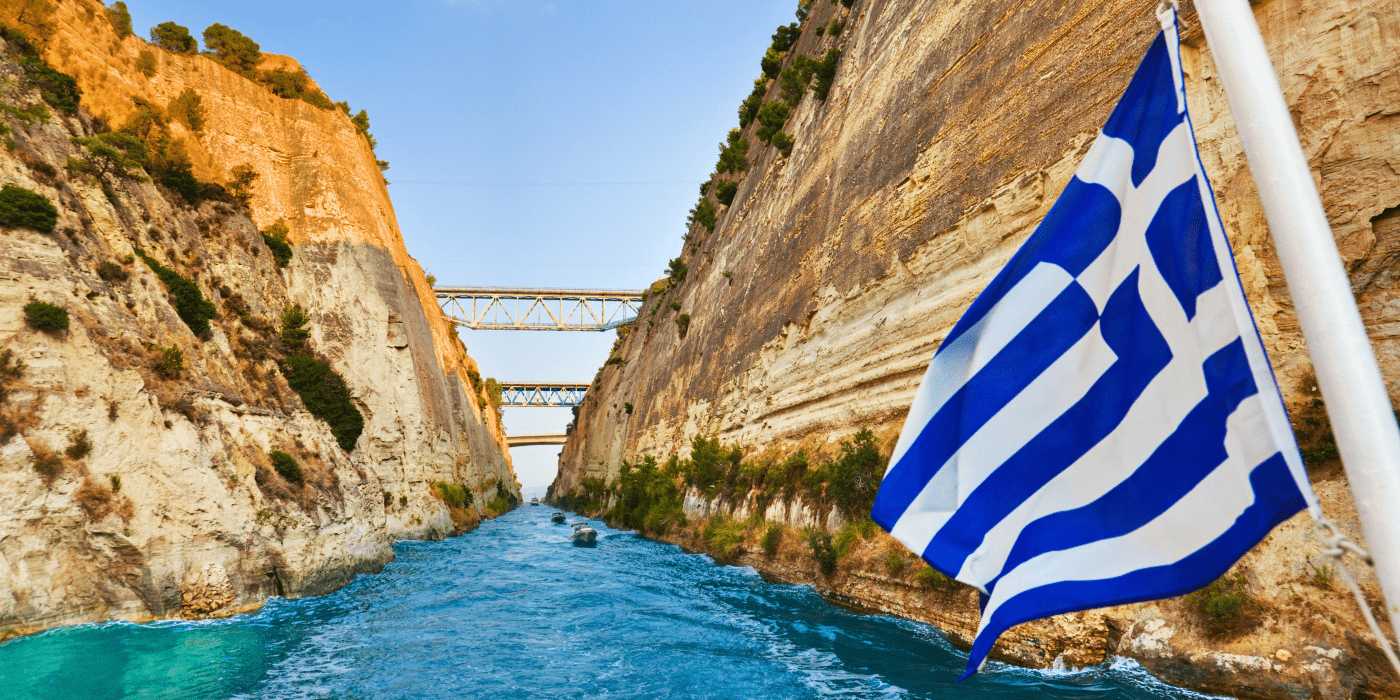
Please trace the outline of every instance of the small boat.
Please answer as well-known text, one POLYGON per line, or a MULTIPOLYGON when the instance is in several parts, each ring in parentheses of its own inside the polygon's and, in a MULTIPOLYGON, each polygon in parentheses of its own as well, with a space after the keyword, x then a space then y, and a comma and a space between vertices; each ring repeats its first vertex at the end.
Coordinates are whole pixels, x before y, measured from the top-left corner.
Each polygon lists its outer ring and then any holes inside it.
POLYGON ((574 529, 570 539, 575 546, 596 546, 597 532, 585 522, 573 524, 574 529))
POLYGON ((551 518, 552 522, 557 524, 561 524, 565 523, 566 518, 563 512, 555 512, 551 518))
POLYGON ((532 498, 530 502, 531 507, 532 506, 536 506, 540 505, 539 499, 537 498, 532 498))

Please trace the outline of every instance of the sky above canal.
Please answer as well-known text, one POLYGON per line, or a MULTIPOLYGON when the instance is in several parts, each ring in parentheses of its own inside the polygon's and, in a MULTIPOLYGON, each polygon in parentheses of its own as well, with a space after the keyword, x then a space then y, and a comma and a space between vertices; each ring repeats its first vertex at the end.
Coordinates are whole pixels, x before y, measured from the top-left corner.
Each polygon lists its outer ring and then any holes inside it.
MULTIPOLYGON (((758 63, 775 27, 795 20, 796 0, 604 1, 417 0, 412 2, 127 0, 138 35, 160 22, 175 21, 197 35, 216 21, 241 31, 268 52, 296 57, 331 98, 368 111, 379 158, 390 162, 389 188, 408 250, 441 284, 642 288, 662 276, 668 259, 678 254, 687 213, 717 158, 717 144, 737 122, 737 107, 760 72, 758 63)), ((614 333, 462 331, 463 340, 485 375, 516 381, 589 381, 608 354, 614 333)), ((557 466, 556 445, 513 449, 516 471, 529 496, 543 493, 557 466)), ((561 432, 571 417, 567 409, 513 408, 504 413, 508 434, 561 432)))

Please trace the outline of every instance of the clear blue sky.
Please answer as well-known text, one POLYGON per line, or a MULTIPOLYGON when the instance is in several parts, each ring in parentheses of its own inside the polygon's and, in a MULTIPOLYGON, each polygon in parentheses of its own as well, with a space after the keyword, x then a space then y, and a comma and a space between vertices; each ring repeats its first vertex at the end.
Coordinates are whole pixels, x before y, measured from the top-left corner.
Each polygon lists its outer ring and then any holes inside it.
MULTIPOLYGON (((759 61, 776 26, 795 21, 796 0, 661 0, 520 2, 489 0, 424 0, 409 2, 290 2, 128 0, 135 30, 143 38, 154 24, 174 20, 198 36, 215 21, 235 28, 259 43, 263 51, 294 56, 331 98, 368 111, 379 158, 390 162, 389 188, 408 249, 442 284, 640 288, 661 277, 667 261, 678 254, 687 213, 717 158, 717 144, 737 122, 737 108, 760 72, 759 61)), ((606 358, 614 333, 462 331, 462 338, 486 375, 511 380, 589 381, 606 358)), ((544 488, 555 475, 557 446, 514 449, 515 468, 529 495, 544 488)), ((506 408, 508 434, 560 432, 570 418, 568 409, 506 408)))

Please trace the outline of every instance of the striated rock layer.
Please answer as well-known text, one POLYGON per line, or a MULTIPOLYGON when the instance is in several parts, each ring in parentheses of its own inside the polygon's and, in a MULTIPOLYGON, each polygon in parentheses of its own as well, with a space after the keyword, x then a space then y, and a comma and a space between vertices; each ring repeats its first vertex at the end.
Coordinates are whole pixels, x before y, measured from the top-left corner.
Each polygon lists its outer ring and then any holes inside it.
MULTIPOLYGON (((817 2, 793 51, 817 58, 834 46, 844 51, 828 99, 803 98, 783 129, 796 137, 790 157, 760 143, 749 126, 750 161, 731 206, 721 208, 713 233, 695 225, 682 254, 689 272, 664 298, 653 297, 614 353, 623 361, 603 367, 562 454, 554 496, 580 492, 587 477, 612 483, 623 460, 688 453, 692 436, 715 435, 751 456, 832 451, 835 441, 870 427, 890 450, 930 357, 964 310, 1037 225, 1068 181, 1158 28, 1149 5, 1124 2, 940 3, 929 0, 863 0, 850 9, 817 2), (839 12, 844 32, 815 34, 839 12), (684 335, 674 320, 690 315, 684 335)), ((1400 390, 1400 308, 1394 288, 1400 245, 1400 119, 1400 36, 1394 22, 1400 2, 1342 0, 1302 3, 1273 0, 1253 3, 1392 392, 1400 390)), ((1173 681, 1253 697, 1344 697, 1398 687, 1372 664, 1377 651, 1346 593, 1315 574, 1320 548, 1302 514, 1280 528, 1237 567, 1266 621, 1239 635, 1210 634, 1192 602, 1177 599, 1092 613, 1120 635, 1082 635, 1072 626, 1010 631, 997 653, 1036 666, 1053 661, 1031 648, 1051 635, 1056 648, 1084 650, 1081 660, 1126 653, 1173 681)), ((1183 61, 1194 125, 1245 287, 1284 392, 1304 433, 1325 423, 1305 348, 1251 177, 1194 10, 1183 7, 1183 61)), ((1362 534, 1342 471, 1323 457, 1312 475, 1327 515, 1358 540, 1362 534)), ((956 639, 975 628, 975 610, 923 597, 878 608, 938 622, 956 639)), ((868 570, 849 563, 828 586, 851 595, 870 586, 868 570)), ((748 513, 745 497, 704 505, 692 493, 688 514, 748 513)), ((1366 593, 1380 610, 1376 578, 1357 566, 1366 593)), ((802 524, 832 523, 809 513, 802 524)))
MULTIPOLYGON (((0 349, 25 364, 0 411, 20 432, 0 445, 0 638, 55 625, 102 619, 221 615, 255 607, 270 595, 297 596, 328 592, 391 561, 394 538, 439 538, 471 527, 498 489, 519 496, 498 416, 471 379, 477 367, 441 316, 420 267, 407 255, 374 154, 344 113, 278 97, 205 57, 167 53, 131 36, 118 42, 98 2, 71 0, 44 9, 45 3, 0 4, 0 20, 40 40, 46 61, 76 78, 83 94, 80 114, 26 120, 4 113, 14 147, 0 153, 0 184, 16 184, 46 196, 59 208, 59 226, 51 236, 26 229, 0 229, 0 349), (225 182, 232 167, 248 163, 258 172, 250 207, 207 201, 196 207, 148 180, 87 175, 66 166, 88 155, 69 139, 126 123, 141 101, 160 108, 189 87, 202 98, 206 123, 200 134, 171 121, 172 136, 184 143, 200 181, 225 182), (326 423, 308 413, 277 367, 279 315, 294 302, 309 315, 310 346, 344 377, 366 426, 352 452, 340 448, 326 423), (220 312, 203 341, 181 322, 164 285, 133 253, 137 248, 194 282, 220 312), (68 331, 53 336, 26 327, 22 308, 31 298, 66 307, 72 320, 68 331), (258 229, 285 220, 295 254, 287 268, 278 268, 258 229), (466 485, 475 503, 452 511, 431 490, 436 481, 466 485), (271 469, 271 449, 283 450, 301 462, 305 485, 290 482, 271 469), (185 369, 169 379, 156 373, 157 347, 180 349, 185 369), (155 71, 147 77, 136 66, 143 50, 156 55, 155 71), (52 451, 59 461, 47 476, 35 468, 52 451), (64 453, 84 430, 91 450, 64 453), (98 275, 102 263, 117 264, 125 275, 98 275)), ((0 101, 17 109, 41 104, 9 57, 0 101)))

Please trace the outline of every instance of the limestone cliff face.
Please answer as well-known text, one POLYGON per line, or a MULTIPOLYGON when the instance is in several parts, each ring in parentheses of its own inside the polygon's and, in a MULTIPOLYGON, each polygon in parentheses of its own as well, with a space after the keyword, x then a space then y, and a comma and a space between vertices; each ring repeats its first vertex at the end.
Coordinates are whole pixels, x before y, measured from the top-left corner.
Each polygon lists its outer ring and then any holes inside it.
MULTIPOLYGON (((55 235, 17 228, 0 231, 0 346, 26 365, 1 409, 21 431, 0 448, 0 637, 53 625, 115 617, 203 616, 254 607, 268 596, 325 593, 391 560, 393 538, 439 538, 471 526, 499 485, 519 496, 498 419, 466 374, 477 366, 442 319, 420 267, 407 255, 374 153, 343 113, 280 98, 204 57, 169 54, 132 36, 118 42, 98 3, 78 0, 52 6, 42 47, 46 61, 79 80, 83 110, 25 122, 7 115, 15 148, 0 152, 0 184, 16 184, 47 196, 60 211, 55 235), (90 136, 103 124, 119 127, 135 112, 135 98, 159 107, 189 87, 201 95, 207 123, 199 134, 171 122, 172 135, 185 143, 199 180, 225 182, 232 167, 246 162, 259 172, 250 208, 214 201, 190 207, 177 194, 144 180, 108 177, 105 181, 66 168, 67 159, 87 156, 70 138, 90 136), (282 308, 295 302, 307 310, 312 347, 344 377, 366 426, 353 451, 342 450, 325 423, 309 414, 276 367, 276 328, 282 308), (176 316, 164 285, 133 253, 137 247, 196 283, 221 312, 202 341, 176 316), (22 308, 32 298, 64 306, 73 318, 69 331, 54 337, 26 327, 22 308), (281 218, 290 226, 293 259, 280 269, 258 231, 281 218), (430 490, 436 481, 467 485, 476 495, 473 508, 451 512, 430 490), (172 379, 153 370, 152 346, 180 348, 186 369, 172 379), (298 458, 306 485, 291 484, 271 470, 270 448, 298 458), (60 452, 58 472, 42 475, 33 465, 50 451, 60 452), (84 429, 92 450, 61 455, 84 429), (149 77, 135 67, 143 50, 158 57, 149 77), (98 276, 101 263, 118 264, 126 276, 98 276)), ((18 78, 0 96, 10 106, 39 104, 18 78)), ((2 68, 10 78, 21 74, 8 57, 2 68)))
MULTIPOLYGON (((861 0, 850 10, 817 2, 794 51, 816 58, 835 46, 844 52, 828 99, 803 98, 784 128, 796 139, 789 158, 759 142, 749 126, 750 162, 731 206, 721 208, 713 233, 695 226, 682 255, 690 271, 663 300, 652 298, 615 354, 626 362, 602 369, 563 452, 553 495, 575 492, 587 476, 612 482, 623 459, 688 453, 691 436, 712 434, 752 455, 825 450, 862 427, 873 429, 889 452, 928 361, 962 312, 1033 230, 1066 184, 1157 30, 1148 5, 1124 2, 940 3, 929 0, 861 0), (834 14, 843 13, 846 28, 835 38, 813 32, 834 14), (683 338, 674 322, 680 312, 691 317, 683 338)), ((1400 84, 1400 35, 1393 25, 1400 3, 1341 0, 1307 3, 1253 2, 1392 391, 1400 390, 1394 262, 1400 253, 1400 178, 1394 165, 1400 134, 1396 86, 1400 84)), ((1181 600, 1111 611, 1104 624, 1128 634, 1118 643, 1080 641, 1134 656, 1171 679, 1224 689, 1241 683, 1237 670, 1250 669, 1264 697, 1316 687, 1348 694, 1358 681, 1338 681, 1338 662, 1302 657, 1305 646, 1365 656, 1347 630, 1361 630, 1360 618, 1341 592, 1299 586, 1319 548, 1303 515, 1276 532, 1242 563, 1252 594, 1271 608, 1275 623, 1233 640, 1209 639, 1181 600)), ((1183 61, 1197 137, 1261 332, 1295 417, 1317 410, 1304 343, 1211 57, 1190 4, 1183 7, 1183 61)), ((1355 536, 1361 532, 1344 478, 1334 465, 1312 475, 1329 515, 1355 536)), ((745 513, 744 498, 717 506, 745 513)), ((789 520, 821 521, 811 513, 789 520)))

